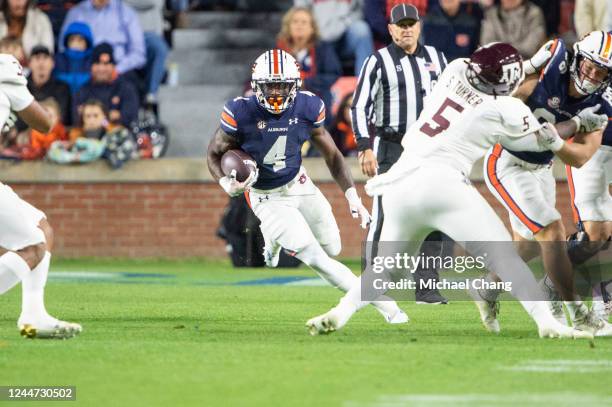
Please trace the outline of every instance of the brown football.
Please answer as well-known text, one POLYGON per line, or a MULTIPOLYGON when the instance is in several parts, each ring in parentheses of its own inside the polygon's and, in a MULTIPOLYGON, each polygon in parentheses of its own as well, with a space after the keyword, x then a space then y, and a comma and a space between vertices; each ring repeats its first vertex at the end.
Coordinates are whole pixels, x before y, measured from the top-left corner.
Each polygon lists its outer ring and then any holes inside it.
POLYGON ((221 160, 221 167, 224 174, 229 175, 233 169, 236 171, 236 181, 243 182, 248 178, 251 172, 255 170, 257 167, 255 160, 245 152, 239 149, 233 149, 224 153, 221 160))

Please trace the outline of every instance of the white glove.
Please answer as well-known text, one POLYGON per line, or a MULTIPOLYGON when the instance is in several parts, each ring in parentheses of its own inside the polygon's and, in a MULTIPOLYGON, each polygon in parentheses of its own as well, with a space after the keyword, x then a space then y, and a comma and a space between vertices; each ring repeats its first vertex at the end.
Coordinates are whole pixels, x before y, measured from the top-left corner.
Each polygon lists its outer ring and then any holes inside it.
POLYGON ((577 115, 571 118, 576 122, 578 128, 577 132, 585 132, 587 133, 598 130, 603 129, 607 126, 608 122, 608 116, 605 114, 599 114, 595 113, 600 109, 600 104, 583 109, 577 115))
POLYGON ((526 75, 535 73, 541 69, 549 60, 552 56, 551 48, 552 49, 553 40, 550 40, 543 45, 531 58, 523 62, 523 68, 526 75))
POLYGON ((244 182, 240 182, 236 180, 236 171, 232 170, 230 174, 219 179, 219 185, 224 189, 226 193, 232 197, 238 196, 248 189, 257 181, 258 175, 258 169, 255 169, 244 182))
POLYGON ((19 85, 26 86, 28 81, 23 73, 23 68, 14 56, 9 54, 0 54, 0 83, 6 83, 19 85))
POLYGON ((371 221, 371 217, 369 213, 362 203, 356 191, 355 187, 351 187, 345 191, 345 196, 349 204, 350 211, 353 218, 361 218, 360 226, 364 229, 369 225, 371 221))
POLYGON ((565 142, 559 135, 556 129, 552 124, 548 123, 544 123, 542 127, 536 132, 536 136, 539 144, 545 149, 555 152, 559 151, 563 146, 565 142))
POLYGON ((12 111, 10 111, 9 115, 6 120, 1 130, 0 129, 0 134, 8 133, 15 125, 15 124, 17 120, 17 115, 12 111))

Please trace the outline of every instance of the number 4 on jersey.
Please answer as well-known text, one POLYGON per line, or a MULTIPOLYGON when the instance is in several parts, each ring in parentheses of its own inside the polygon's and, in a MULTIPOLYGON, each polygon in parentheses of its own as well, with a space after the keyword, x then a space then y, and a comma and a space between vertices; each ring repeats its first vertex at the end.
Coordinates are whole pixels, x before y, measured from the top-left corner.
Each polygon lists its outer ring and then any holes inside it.
POLYGON ((286 157, 285 153, 286 149, 287 135, 282 135, 284 136, 279 136, 275 142, 265 156, 263 162, 265 164, 273 164, 273 172, 278 172, 286 167, 286 162, 285 164, 286 157))

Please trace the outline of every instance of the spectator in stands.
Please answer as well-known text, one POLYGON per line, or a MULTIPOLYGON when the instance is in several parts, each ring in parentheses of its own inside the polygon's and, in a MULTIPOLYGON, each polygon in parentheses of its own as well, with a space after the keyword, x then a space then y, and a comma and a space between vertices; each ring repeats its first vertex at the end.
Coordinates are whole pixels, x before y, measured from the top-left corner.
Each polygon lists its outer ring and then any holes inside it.
POLYGON ((37 7, 49 17, 55 39, 59 38, 60 30, 63 22, 68 11, 81 0, 37 0, 37 7))
POLYGON ((21 41, 26 57, 29 57, 32 48, 37 45, 44 45, 52 51, 54 48, 54 36, 49 18, 41 11, 32 7, 32 0, 3 0, 1 7, 2 12, 0 16, 0 38, 7 36, 12 36, 21 41))
POLYGON ((66 129, 61 120, 62 115, 61 113, 60 106, 54 98, 50 97, 40 102, 40 105, 48 111, 52 118, 54 124, 50 131, 45 134, 33 129, 31 131, 31 140, 32 158, 43 158, 54 141, 64 141, 68 139, 68 135, 66 129))
POLYGON ((342 59, 354 58, 354 72, 357 77, 364 62, 373 52, 373 45, 372 34, 368 25, 363 19, 362 9, 363 5, 362 0, 294 0, 294 6, 299 7, 307 7, 311 8, 320 32, 321 40, 333 43, 338 56, 342 59))
POLYGON ((135 11, 121 0, 84 0, 69 11, 63 25, 58 43, 60 51, 64 51, 65 38, 68 26, 76 20, 88 24, 93 35, 94 45, 102 43, 108 43, 114 48, 114 60, 117 61, 116 68, 119 75, 127 75, 136 83, 134 70, 144 67, 146 60, 146 51, 143 33, 135 11))
POLYGON ((107 110, 104 103, 97 99, 88 99, 83 104, 80 117, 78 121, 79 125, 70 130, 69 139, 72 144, 80 137, 98 140, 102 140, 108 129, 115 127, 108 120, 107 110))
POLYGON ((461 0, 439 0, 439 7, 432 8, 424 19, 422 35, 425 44, 433 46, 438 50, 444 53, 449 62, 457 58, 469 57, 478 46, 480 33, 480 23, 477 18, 469 14, 465 9, 467 4, 461 4, 461 0))
POLYGON ((546 34, 547 38, 557 37, 559 33, 559 27, 561 19, 561 0, 529 0, 541 9, 544 15, 546 28, 546 34))
POLYGON ((33 47, 29 61, 29 67, 31 72, 28 78, 28 88, 36 100, 41 101, 49 98, 53 98, 58 106, 60 113, 59 117, 64 124, 71 125, 71 95, 70 90, 67 84, 54 78, 52 74, 54 66, 54 59, 49 49, 43 45, 33 47))
POLYGON ((492 6, 486 11, 481 30, 480 43, 484 44, 492 42, 506 42, 512 44, 520 53, 525 58, 530 58, 546 40, 545 22, 542 10, 537 6, 527 0, 501 0, 499 5, 492 6))
MULTIPOLYGON (((51 161, 62 164, 71 163, 81 163, 90 162, 98 159, 104 154, 104 143, 103 139, 113 126, 108 123, 105 107, 103 102, 95 99, 91 99, 84 102, 82 108, 80 117, 78 121, 81 127, 76 127, 71 130, 67 141, 57 141, 52 143, 47 156, 51 161)), ((121 125, 117 127, 122 129, 121 125)))
POLYGON ((64 50, 55 55, 55 65, 54 76, 68 84, 70 88, 70 93, 75 94, 86 82, 90 81, 93 43, 93 37, 90 29, 87 24, 80 22, 72 22, 66 29, 63 46, 64 50))
POLYGON ((146 50, 145 80, 146 84, 146 90, 145 103, 152 111, 157 112, 158 91, 164 76, 166 60, 168 55, 169 49, 164 39, 163 32, 164 21, 163 16, 163 12, 165 0, 126 0, 137 12, 144 34, 146 50))
POLYGON ((304 88, 320 96, 326 104, 328 123, 332 122, 331 108, 332 102, 331 87, 341 74, 341 65, 333 48, 330 44, 319 41, 318 28, 312 14, 308 8, 294 7, 284 15, 280 32, 277 38, 277 47, 285 50, 295 57, 300 65, 304 88))
POLYGON ((590 32, 598 30, 609 31, 612 27, 612 23, 608 15, 610 7, 607 1, 595 0, 576 0, 575 7, 575 12, 574 16, 576 33, 578 38, 581 38, 590 32))
POLYGON ((187 13, 186 13, 189 7, 189 0, 170 0, 170 9, 174 14, 174 20, 173 27, 181 28, 185 28, 188 26, 187 13))
POLYGON ((364 9, 365 20, 372 31, 373 37, 380 46, 385 46, 392 41, 388 28, 388 23, 390 15, 390 10, 396 5, 401 3, 414 5, 418 10, 420 16, 425 16, 428 8, 428 0, 365 0, 364 9))
POLYGON ((344 156, 357 156, 357 145, 351 123, 351 106, 353 99, 352 94, 348 93, 342 100, 330 131, 335 143, 344 156))
POLYGON ((139 100, 137 92, 135 88, 131 82, 117 75, 115 69, 115 63, 112 46, 107 43, 101 43, 94 48, 92 52, 92 58, 91 79, 77 92, 73 104, 73 121, 77 121, 80 115, 83 103, 90 99, 97 99, 101 101, 108 112, 108 117, 111 122, 115 124, 121 124, 127 127, 138 118, 139 100))
POLYGON ((0 39, 0 53, 4 53, 13 55, 20 63, 23 66, 27 67, 27 62, 23 48, 20 40, 13 36, 8 36, 0 39))

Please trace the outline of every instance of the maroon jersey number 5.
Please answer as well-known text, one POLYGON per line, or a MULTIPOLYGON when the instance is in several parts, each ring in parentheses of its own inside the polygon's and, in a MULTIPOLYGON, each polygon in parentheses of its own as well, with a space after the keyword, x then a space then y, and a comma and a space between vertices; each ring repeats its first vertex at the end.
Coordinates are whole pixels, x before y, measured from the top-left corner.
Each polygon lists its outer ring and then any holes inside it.
POLYGON ((432 117, 433 121, 437 124, 437 127, 433 127, 427 122, 420 127, 420 131, 431 137, 433 137, 445 130, 450 126, 450 122, 442 115, 446 108, 450 107, 458 112, 462 112, 464 109, 462 106, 448 98, 446 98, 437 112, 432 117))

